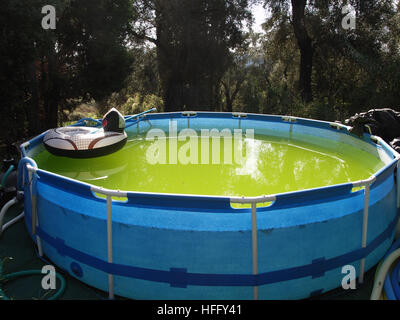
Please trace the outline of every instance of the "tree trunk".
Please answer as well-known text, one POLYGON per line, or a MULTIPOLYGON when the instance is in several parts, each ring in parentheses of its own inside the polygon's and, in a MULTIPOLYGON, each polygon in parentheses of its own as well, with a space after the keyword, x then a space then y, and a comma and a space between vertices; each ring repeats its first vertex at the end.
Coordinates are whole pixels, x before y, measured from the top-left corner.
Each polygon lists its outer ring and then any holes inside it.
POLYGON ((311 85, 312 71, 313 56, 314 50, 312 44, 312 40, 309 36, 306 29, 304 12, 307 0, 291 0, 292 4, 293 20, 293 26, 295 35, 299 46, 300 52, 300 66, 299 87, 303 101, 307 103, 312 101, 312 89, 311 85))
MULTIPOLYGON (((204 31, 205 18, 194 10, 191 10, 191 6, 200 6, 201 1, 197 1, 192 3, 183 1, 159 0, 156 3, 156 19, 155 19, 157 42, 157 60, 165 112, 185 110, 196 110, 200 111, 214 109, 218 102, 217 89, 219 86, 219 76, 214 69, 207 64, 209 60, 210 53, 198 52, 199 42, 192 39, 201 35, 200 31, 204 31)), ((207 43, 204 45, 211 43, 212 39, 203 36, 207 43)))
POLYGON ((226 99, 225 110, 227 112, 232 112, 233 110, 233 104, 235 101, 243 82, 244 82, 244 78, 240 78, 235 82, 235 86, 233 90, 230 89, 229 84, 228 82, 228 84, 223 81, 221 81, 221 83, 224 89, 225 101, 226 99))
POLYGON ((38 93, 39 88, 38 87, 38 83, 36 74, 37 70, 36 66, 35 61, 31 61, 27 66, 27 74, 29 85, 29 89, 31 96, 28 106, 26 109, 26 113, 28 122, 28 136, 38 135, 42 130, 40 116, 40 109, 38 93))
POLYGON ((60 99, 60 89, 58 71, 57 61, 56 54, 52 49, 49 53, 47 61, 47 65, 43 65, 43 73, 45 82, 44 85, 44 92, 43 96, 44 100, 45 122, 46 128, 53 128, 58 127, 58 114, 60 99))

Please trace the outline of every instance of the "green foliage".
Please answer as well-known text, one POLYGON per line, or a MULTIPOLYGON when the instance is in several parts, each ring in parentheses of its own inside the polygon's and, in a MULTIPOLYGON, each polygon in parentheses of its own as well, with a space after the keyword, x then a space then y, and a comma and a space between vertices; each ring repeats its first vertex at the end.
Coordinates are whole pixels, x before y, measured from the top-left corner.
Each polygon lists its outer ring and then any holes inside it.
POLYGON ((157 62, 162 95, 166 111, 189 109, 205 110, 218 108, 219 100, 219 85, 221 78, 230 65, 231 61, 231 50, 240 46, 243 41, 241 28, 245 22, 250 20, 249 0, 192 0, 188 1, 176 0, 143 0, 136 2, 137 11, 142 13, 141 25, 143 29, 136 32, 136 39, 143 39, 152 41, 157 47, 157 62), (150 26, 155 28, 156 37, 151 38, 144 30, 150 26))
POLYGON ((138 94, 134 94, 136 95, 129 97, 125 103, 119 108, 125 115, 132 114, 136 114, 150 109, 155 107, 159 112, 163 110, 163 103, 162 98, 158 96, 153 94, 149 94, 144 96, 138 94))
POLYGON ((121 85, 130 72, 130 67, 133 62, 133 57, 126 47, 126 42, 131 29, 131 23, 136 17, 132 7, 131 1, 89 0, 72 1, 62 13, 56 31, 59 44, 59 51, 63 53, 61 59, 65 67, 64 72, 71 76, 68 82, 73 86, 70 94, 77 96, 84 96, 88 94, 96 100, 102 100, 113 92, 121 89, 121 85))
POLYGON ((400 98, 400 11, 393 7, 393 2, 388 0, 378 1, 349 1, 357 9, 356 30, 346 30, 341 27, 341 22, 344 15, 340 12, 347 1, 307 1, 305 16, 307 30, 313 41, 313 66, 311 82, 313 94, 313 101, 309 103, 302 102, 298 81, 300 55, 291 20, 291 9, 289 0, 267 0, 266 4, 271 13, 264 25, 265 35, 251 35, 253 46, 246 54, 254 60, 263 56, 263 63, 249 67, 237 66, 246 71, 246 76, 233 104, 234 110, 280 114, 287 114, 333 121, 338 120, 342 121, 355 113, 373 108, 388 107, 398 110, 400 98))
MULTIPOLYGON (((145 94, 135 93, 131 95, 124 95, 121 93, 113 93, 107 101, 106 105, 106 109, 109 109, 113 107, 119 110, 122 114, 127 115, 136 114, 147 110, 156 107, 158 112, 163 112, 163 102, 161 97, 154 94, 145 94)), ((99 106, 96 107, 99 109, 99 106)))
MULTIPOLYGON (((99 113, 95 102, 91 101, 93 102, 88 102, 79 104, 77 107, 72 110, 63 110, 60 115, 61 123, 64 126, 68 125, 77 121, 83 118, 90 118, 97 119, 102 117, 102 114, 99 113)), ((78 102, 75 103, 78 104, 78 102)))
POLYGON ((49 2, 42 0, 4 0, 0 13, 0 25, 2 32, 0 51, 1 66, 0 81, 0 93, 2 97, 0 116, 4 123, 4 133, 0 137, 0 145, 5 144, 9 145, 16 140, 37 134, 51 127, 56 127, 60 122, 59 116, 63 110, 71 110, 78 104, 94 98, 101 101, 107 98, 112 92, 120 90, 126 77, 130 74, 130 67, 133 62, 133 57, 126 46, 129 34, 136 16, 131 0, 58 0, 51 2, 56 9, 57 24, 55 30, 44 30, 41 25, 43 15, 40 10, 49 2))

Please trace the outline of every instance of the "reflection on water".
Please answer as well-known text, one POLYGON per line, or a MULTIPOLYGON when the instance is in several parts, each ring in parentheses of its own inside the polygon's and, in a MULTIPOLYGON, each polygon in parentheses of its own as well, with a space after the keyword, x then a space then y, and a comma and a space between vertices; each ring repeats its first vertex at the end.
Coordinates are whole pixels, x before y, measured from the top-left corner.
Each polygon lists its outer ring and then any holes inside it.
MULTIPOLYGON (((209 148, 210 160, 208 164, 202 164, 202 139, 198 141, 199 164, 158 164, 150 164, 146 159, 146 151, 157 141, 149 141, 141 137, 129 140, 124 148, 116 153, 101 157, 88 159, 73 159, 55 156, 44 151, 35 158, 40 168, 72 178, 107 188, 134 191, 239 196, 253 196, 293 191, 365 179, 384 165, 380 160, 365 152, 341 143, 328 141, 329 148, 323 148, 307 143, 280 138, 259 136, 254 139, 244 139, 244 144, 229 143, 237 147, 233 152, 242 152, 245 161, 238 163, 225 164, 223 160, 224 155, 224 140, 221 139, 219 153, 222 157, 219 164, 213 164, 211 143, 203 144, 203 148, 209 148)), ((169 142, 172 138, 166 140, 167 159, 169 159, 169 142)), ((179 149, 186 141, 174 141, 179 149)))

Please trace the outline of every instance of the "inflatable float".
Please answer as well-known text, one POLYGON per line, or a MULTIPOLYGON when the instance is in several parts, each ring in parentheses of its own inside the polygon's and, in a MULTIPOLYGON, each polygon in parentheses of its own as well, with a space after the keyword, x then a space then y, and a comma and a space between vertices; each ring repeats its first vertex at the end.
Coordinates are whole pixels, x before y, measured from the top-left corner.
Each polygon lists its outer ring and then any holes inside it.
POLYGON ((87 158, 101 156, 112 153, 122 148, 125 144, 127 140, 127 135, 125 131, 125 119, 114 107, 102 118, 102 128, 94 127, 86 127, 82 126, 76 127, 62 127, 49 130, 43 138, 43 143, 47 150, 51 153, 58 156, 63 156, 75 158, 87 158))

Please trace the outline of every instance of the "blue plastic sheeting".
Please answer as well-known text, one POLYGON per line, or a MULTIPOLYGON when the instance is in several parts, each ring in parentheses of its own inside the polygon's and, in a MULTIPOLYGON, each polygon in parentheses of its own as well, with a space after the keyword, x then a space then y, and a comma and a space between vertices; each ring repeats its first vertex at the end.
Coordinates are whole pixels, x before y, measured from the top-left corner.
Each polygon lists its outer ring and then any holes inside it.
MULTIPOLYGON (((396 198, 393 190, 379 201, 371 203, 367 249, 361 249, 362 205, 353 213, 349 207, 345 216, 332 218, 338 207, 334 205, 327 215, 327 220, 302 225, 293 208, 271 210, 271 216, 266 216, 266 211, 258 213, 259 273, 257 277, 251 276, 251 213, 221 213, 165 210, 146 207, 136 208, 125 203, 113 203, 113 230, 114 266, 107 265, 106 205, 104 199, 89 199, 50 186, 43 176, 37 179, 39 222, 39 231, 46 254, 55 263, 71 272, 69 267, 72 262, 79 262, 83 271, 82 281, 107 291, 107 278, 105 273, 110 272, 124 278, 115 280, 116 288, 123 286, 118 294, 133 298, 161 299, 210 298, 214 299, 223 298, 252 299, 252 293, 245 288, 255 281, 264 288, 279 285, 272 294, 259 294, 262 299, 307 297, 311 292, 319 288, 327 290, 340 286, 342 266, 367 256, 367 268, 373 267, 390 245, 397 216, 389 208, 396 198), (183 292, 178 293, 167 290, 176 283, 178 274, 183 292), (244 290, 220 288, 216 293, 211 290, 215 286, 240 286, 244 290), (138 288, 139 292, 143 286, 152 290, 147 296, 128 288, 138 288), (296 290, 287 292, 287 283, 291 286, 293 282, 300 281, 296 290), (312 281, 314 285, 300 286, 301 281, 312 281), (138 285, 137 281, 150 281, 151 283, 138 285), (170 286, 161 290, 161 283, 166 283, 170 286), (293 219, 282 219, 292 214, 293 219), (209 287, 207 291, 196 286, 209 287)), ((310 209, 304 208, 296 210, 304 216, 311 209, 316 210, 316 216, 323 216, 324 209, 310 205, 310 209)), ((380 186, 379 194, 387 189, 392 181, 380 186)), ((28 212, 27 221, 31 220, 28 212)))
MULTIPOLYGON (((247 224, 247 217, 244 213, 250 214, 250 209, 235 209, 231 207, 228 197, 201 197, 182 195, 163 195, 127 192, 127 202, 116 202, 112 204, 121 210, 127 210, 131 212, 123 215, 120 221, 140 225, 161 228, 204 230, 249 230, 252 224, 247 224), (148 210, 152 211, 151 216, 146 213, 148 210), (142 210, 136 212, 136 208, 142 208, 142 210)), ((293 225, 303 225, 333 218, 339 218, 356 210, 363 212, 363 190, 351 193, 352 183, 277 195, 274 203, 267 207, 257 208, 259 225, 264 220, 267 228, 278 228, 293 225), (312 215, 306 214, 313 211, 312 215)), ((68 209, 74 210, 77 204, 82 207, 82 214, 99 218, 105 218, 105 199, 95 197, 90 189, 90 185, 52 174, 42 170, 38 169, 39 185, 44 196, 49 198, 68 209)), ((371 204, 381 200, 394 186, 394 179, 388 179, 378 186, 371 189, 371 204)), ((113 217, 114 221, 119 221, 119 211, 113 217)))
MULTIPOLYGON (((44 252, 54 263, 82 281, 102 290, 108 291, 108 273, 114 274, 115 294, 136 299, 253 299, 253 285, 259 285, 259 299, 298 299, 339 287, 344 276, 340 269, 346 264, 352 264, 359 273, 360 259, 365 258, 365 270, 370 269, 380 260, 390 246, 398 218, 397 199, 397 187, 395 180, 397 159, 393 150, 381 143, 377 145, 366 136, 360 139, 348 133, 346 128, 336 129, 329 123, 304 119, 288 122, 278 116, 248 115, 240 118, 228 113, 203 113, 187 116, 180 113, 164 114, 147 114, 139 123, 139 133, 154 127, 168 130, 170 119, 176 121, 178 130, 190 127, 197 130, 204 128, 254 128, 256 134, 269 134, 290 138, 294 136, 305 138, 309 134, 356 146, 380 158, 386 165, 376 174, 376 181, 371 185, 369 202, 367 244, 366 248, 361 247, 364 204, 364 190, 354 191, 352 183, 276 195, 276 200, 266 207, 257 208, 258 275, 252 275, 252 238, 251 209, 232 209, 229 197, 216 197, 126 192, 126 201, 112 201, 113 264, 107 263, 107 250, 106 201, 92 193, 90 185, 56 175, 40 169, 34 177, 33 192, 37 197, 37 209, 39 224, 36 230, 42 241, 44 252)), ((29 181, 25 179, 20 186, 25 192, 25 219, 28 230, 32 233, 32 213, 29 181)), ((37 140, 26 148, 27 157, 36 154, 41 147, 37 140)), ((130 126, 127 134, 135 134, 138 126, 130 126)), ((26 172, 22 163, 20 171, 26 172)), ((23 163, 35 164, 27 160, 23 163)))
POLYGON ((382 183, 387 179, 389 179, 389 177, 393 177, 396 175, 397 165, 397 159, 394 160, 383 168, 378 171, 375 175, 376 175, 376 179, 372 186, 372 188, 375 188, 382 183))
POLYGON ((257 275, 249 274, 204 274, 188 273, 186 268, 170 268, 170 271, 157 270, 117 264, 109 263, 70 247, 61 239, 52 237, 41 229, 37 227, 37 234, 45 241, 57 250, 60 255, 70 257, 78 261, 95 268, 111 274, 157 282, 163 282, 168 283, 172 286, 178 282, 180 283, 180 287, 187 287, 188 285, 207 286, 257 286, 311 276, 315 278, 323 276, 325 272, 351 263, 366 257, 384 241, 391 238, 398 219, 394 219, 384 231, 365 248, 361 248, 330 259, 321 258, 313 260, 312 263, 303 266, 263 273, 257 275))

